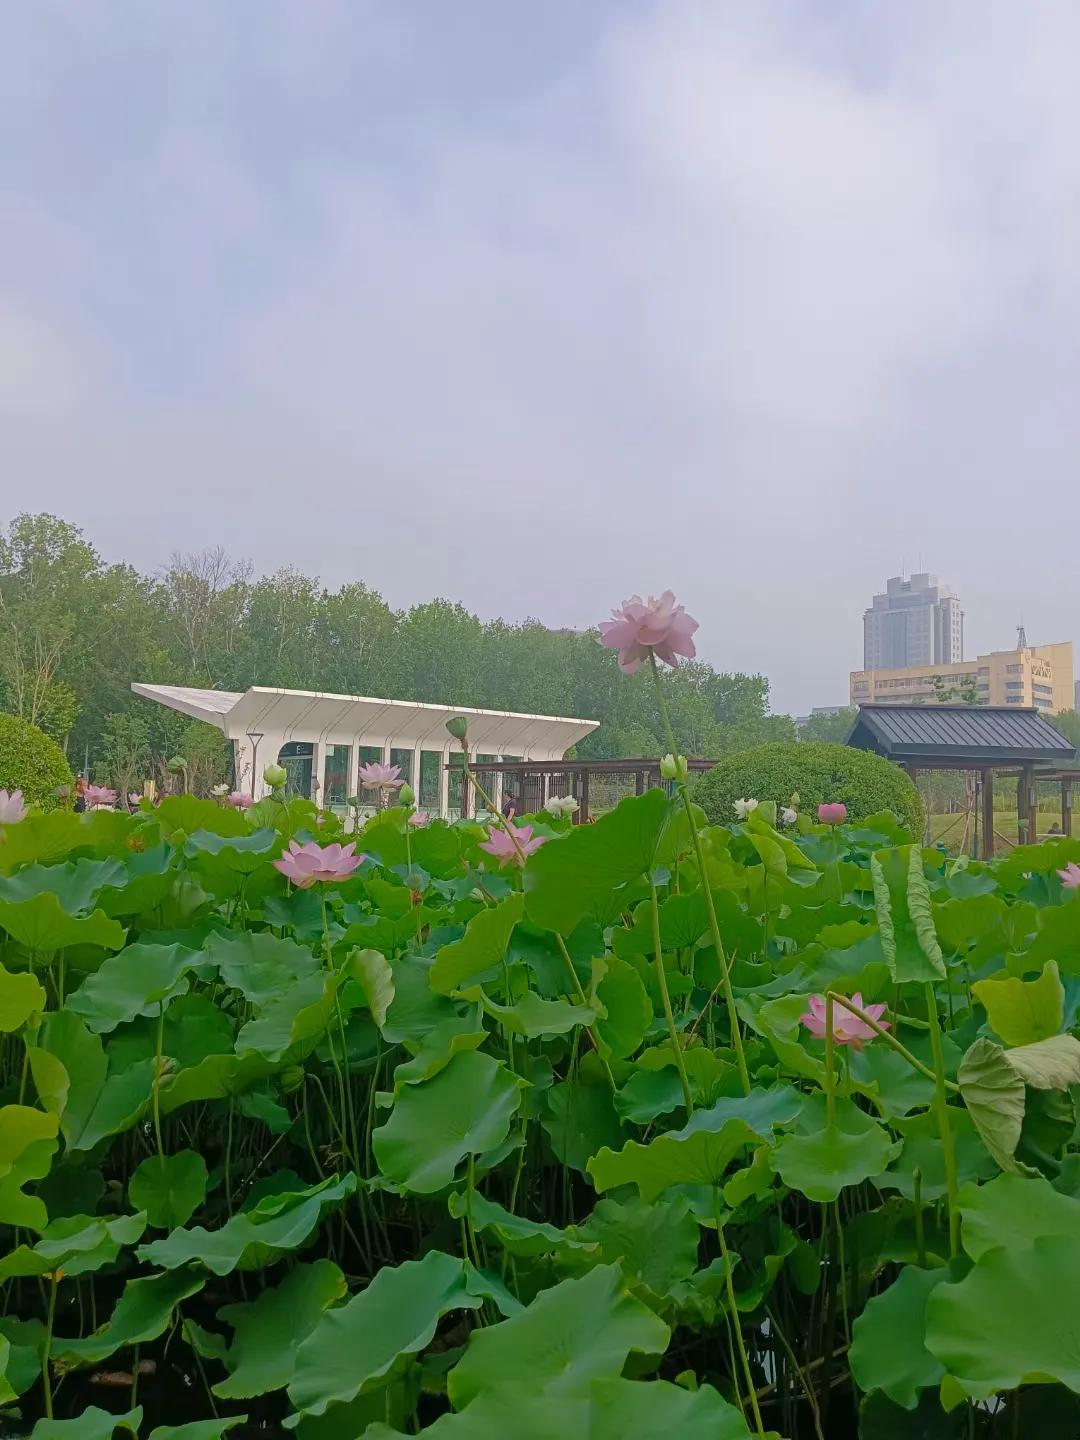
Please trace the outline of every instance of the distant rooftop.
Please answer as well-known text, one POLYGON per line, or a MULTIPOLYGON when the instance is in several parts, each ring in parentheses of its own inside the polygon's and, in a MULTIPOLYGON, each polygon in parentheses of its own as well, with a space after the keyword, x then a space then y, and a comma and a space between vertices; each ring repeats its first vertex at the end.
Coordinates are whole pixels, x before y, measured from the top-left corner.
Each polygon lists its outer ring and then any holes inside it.
POLYGON ((378 739, 406 749, 430 743, 432 748, 442 749, 447 741, 445 722, 460 714, 470 718, 469 741, 484 753, 510 753, 527 758, 556 758, 597 728, 599 721, 321 692, 301 691, 258 686, 239 692, 135 682, 131 687, 136 694, 218 727, 226 736, 237 740, 256 732, 292 740, 321 740, 330 743, 357 743, 378 739))

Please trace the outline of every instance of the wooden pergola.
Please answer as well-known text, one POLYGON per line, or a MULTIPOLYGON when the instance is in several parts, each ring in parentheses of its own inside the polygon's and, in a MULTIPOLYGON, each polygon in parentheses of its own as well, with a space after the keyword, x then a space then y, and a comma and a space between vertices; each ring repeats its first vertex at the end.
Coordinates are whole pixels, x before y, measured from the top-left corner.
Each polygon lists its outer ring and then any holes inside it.
MULTIPOLYGON (((513 795, 521 814, 537 810, 552 796, 571 796, 578 801, 579 808, 574 818, 578 824, 590 819, 590 776, 632 776, 636 795, 667 784, 661 775, 659 758, 629 758, 603 760, 507 761, 476 763, 470 767, 484 784, 484 776, 501 777, 501 795, 513 795)), ((708 771, 717 762, 707 759, 691 759, 687 762, 690 773, 708 771)), ((462 813, 470 813, 469 797, 463 790, 462 813)))
POLYGON ((1080 771, 1068 768, 1077 758, 1076 749, 1036 710, 1010 706, 922 705, 862 705, 846 741, 849 746, 873 751, 897 763, 914 779, 925 771, 971 771, 976 776, 975 807, 982 826, 976 825, 975 835, 982 838, 978 853, 985 858, 994 855, 994 777, 1016 777, 1018 833, 1021 840, 1037 836, 1037 782, 1058 781, 1061 787, 1061 829, 1066 835, 1072 832, 1072 786, 1080 771))

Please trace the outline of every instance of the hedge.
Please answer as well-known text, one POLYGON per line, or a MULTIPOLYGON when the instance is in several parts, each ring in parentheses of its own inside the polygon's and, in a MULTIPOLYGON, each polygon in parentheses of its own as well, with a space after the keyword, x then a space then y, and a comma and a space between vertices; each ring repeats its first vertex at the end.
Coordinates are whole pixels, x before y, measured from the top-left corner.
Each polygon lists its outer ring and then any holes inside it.
POLYGON ((0 713, 0 788, 8 791, 21 790, 26 802, 39 804, 47 810, 58 805, 57 788, 73 786, 73 775, 62 751, 55 741, 24 719, 8 713, 0 713))
POLYGON ((712 823, 729 824, 735 820, 734 801, 744 797, 786 805, 794 792, 799 795, 799 810, 814 816, 820 803, 844 802, 851 820, 857 820, 883 810, 893 810, 915 837, 921 837, 924 820, 922 804, 916 787, 904 771, 891 762, 871 752, 826 742, 780 742, 763 744, 733 753, 705 774, 694 788, 694 799, 701 805, 712 823))

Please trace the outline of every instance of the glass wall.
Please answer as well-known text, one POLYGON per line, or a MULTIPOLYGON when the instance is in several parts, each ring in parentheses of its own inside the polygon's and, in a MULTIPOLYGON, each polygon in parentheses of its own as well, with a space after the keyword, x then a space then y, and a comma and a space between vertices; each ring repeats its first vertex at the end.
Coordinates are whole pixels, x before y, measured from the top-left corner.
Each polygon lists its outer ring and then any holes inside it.
MULTIPOLYGON (((501 777, 498 772, 486 772, 479 776, 481 785, 491 799, 495 807, 499 807, 501 803, 500 783, 501 777)), ((498 762, 500 756, 493 754, 478 754, 475 762, 479 765, 498 762)), ((479 813, 484 807, 484 802, 477 794, 473 799, 473 807, 474 813, 479 813)))
POLYGON ((450 753, 449 759, 448 792, 448 805, 446 818, 452 821, 461 817, 461 798, 463 771, 463 754, 456 750, 450 753))
POLYGON ((418 787, 414 787, 417 791, 419 808, 436 815, 439 810, 440 788, 440 777, 443 760, 441 751, 422 750, 420 757, 420 779, 418 787))
POLYGON ((324 754, 324 767, 323 786, 319 802, 325 807, 343 807, 346 803, 349 772, 349 762, 352 746, 338 744, 326 746, 324 754))
POLYGON ((282 747, 278 755, 278 762, 287 771, 286 794, 311 798, 313 773, 313 744, 309 742, 289 742, 282 747))
MULTIPOLYGON (((379 791, 365 787, 358 778, 357 795, 360 811, 365 814, 374 814, 378 807, 379 791)), ((382 762, 383 751, 381 746, 361 745, 359 749, 359 766, 382 762)))
POLYGON ((410 748, 392 748, 390 752, 390 763, 400 767, 401 774, 400 778, 415 789, 416 788, 412 773, 414 750, 410 748))

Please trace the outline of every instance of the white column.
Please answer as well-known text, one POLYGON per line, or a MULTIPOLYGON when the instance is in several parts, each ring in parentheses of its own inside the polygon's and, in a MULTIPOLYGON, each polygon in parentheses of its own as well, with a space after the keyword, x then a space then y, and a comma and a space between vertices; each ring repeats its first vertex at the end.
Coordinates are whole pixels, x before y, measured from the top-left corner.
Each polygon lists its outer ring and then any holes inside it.
POLYGON ((420 784, 421 768, 421 758, 422 748, 421 743, 418 739, 413 748, 412 774, 410 784, 416 798, 415 803, 418 809, 421 805, 421 788, 420 784))
POLYGON ((312 756, 312 776, 311 799, 322 808, 324 804, 323 792, 325 781, 325 758, 326 746, 322 738, 313 741, 312 756))
POLYGON ((356 796, 358 783, 359 751, 359 745, 355 742, 350 745, 347 770, 346 793, 346 801, 356 796))
POLYGON ((442 748, 440 768, 438 812, 441 817, 446 818, 448 814, 449 804, 449 772, 447 768, 451 750, 457 743, 451 737, 442 748))
MULTIPOLYGON (((263 779, 263 772, 268 765, 277 763, 280 750, 285 742, 283 735, 266 733, 257 743, 257 748, 250 752, 254 758, 253 774, 251 776, 250 792, 255 800, 263 798, 271 792, 263 779)), ((245 740, 244 744, 250 744, 245 740)))
MULTIPOLYGON (((492 781, 489 792, 497 809, 501 811, 503 800, 503 773, 500 771, 491 776, 492 781)), ((500 753, 497 757, 501 763, 505 757, 500 753)))

